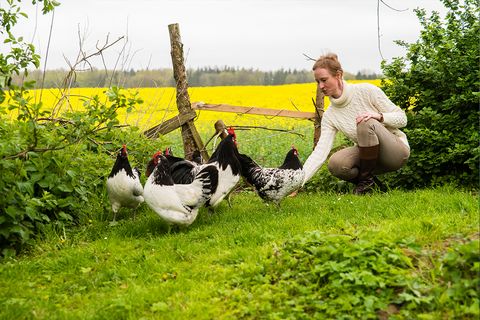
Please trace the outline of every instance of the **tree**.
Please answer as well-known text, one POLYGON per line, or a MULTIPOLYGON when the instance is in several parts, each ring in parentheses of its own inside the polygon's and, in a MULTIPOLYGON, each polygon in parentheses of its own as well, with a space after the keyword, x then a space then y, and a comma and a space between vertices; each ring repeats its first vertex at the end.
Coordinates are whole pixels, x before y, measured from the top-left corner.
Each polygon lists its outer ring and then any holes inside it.
POLYGON ((396 42, 407 50, 406 56, 396 58, 390 63, 382 62, 382 69, 386 78, 382 82, 383 88, 392 101, 407 111, 409 123, 405 129, 411 148, 411 155, 407 166, 392 177, 396 182, 405 187, 426 186, 444 183, 453 183, 461 186, 479 187, 479 161, 480 157, 479 140, 479 91, 480 79, 479 58, 479 8, 476 0, 441 0, 448 11, 443 21, 436 11, 428 17, 423 9, 415 10, 422 28, 419 40, 414 43, 396 42))

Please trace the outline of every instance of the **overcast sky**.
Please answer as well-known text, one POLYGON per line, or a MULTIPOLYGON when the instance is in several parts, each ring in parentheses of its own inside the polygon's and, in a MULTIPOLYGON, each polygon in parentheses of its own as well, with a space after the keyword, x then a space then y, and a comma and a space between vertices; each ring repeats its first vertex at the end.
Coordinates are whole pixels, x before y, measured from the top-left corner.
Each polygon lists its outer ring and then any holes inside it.
MULTIPOLYGON (((104 58, 108 69, 140 69, 171 68, 168 24, 179 23, 187 68, 223 66, 252 68, 262 70, 289 69, 310 69, 312 64, 303 54, 315 58, 326 52, 337 53, 345 71, 354 73, 364 69, 379 73, 381 58, 377 43, 377 0, 157 0, 60 0, 61 4, 55 11, 47 64, 47 69, 68 68, 65 58, 75 61, 79 48, 79 32, 84 39, 84 50, 88 53, 93 53, 97 42, 104 43, 107 36, 112 41, 124 35, 128 41, 119 43, 109 50, 104 58), (124 53, 115 67, 122 48, 124 53)), ((397 39, 413 43, 418 37, 420 26, 413 9, 419 7, 440 12, 444 17, 445 9, 439 0, 383 0, 392 7, 403 11, 399 13, 380 3, 380 40, 383 57, 390 61, 393 57, 405 55, 403 49, 392 42, 397 39)), ((23 35, 35 45, 41 56, 45 59, 52 14, 44 16, 29 0, 21 3, 31 19, 21 23, 16 29, 16 35, 23 35)), ((103 66, 100 58, 90 60, 97 67, 103 66)))

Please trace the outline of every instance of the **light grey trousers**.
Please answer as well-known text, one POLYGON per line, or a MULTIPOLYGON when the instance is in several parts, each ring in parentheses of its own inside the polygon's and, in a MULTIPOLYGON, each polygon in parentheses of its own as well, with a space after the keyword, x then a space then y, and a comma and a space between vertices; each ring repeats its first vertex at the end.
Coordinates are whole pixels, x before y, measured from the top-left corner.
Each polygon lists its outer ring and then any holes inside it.
POLYGON ((373 173, 375 175, 393 171, 400 169, 408 160, 410 153, 409 148, 395 135, 386 129, 385 126, 376 120, 372 119, 357 125, 357 135, 358 145, 347 147, 336 152, 330 157, 328 164, 328 168, 332 175, 347 181, 355 179, 359 173, 360 160, 359 155, 359 146, 364 147, 379 145, 379 153, 376 167, 373 173))

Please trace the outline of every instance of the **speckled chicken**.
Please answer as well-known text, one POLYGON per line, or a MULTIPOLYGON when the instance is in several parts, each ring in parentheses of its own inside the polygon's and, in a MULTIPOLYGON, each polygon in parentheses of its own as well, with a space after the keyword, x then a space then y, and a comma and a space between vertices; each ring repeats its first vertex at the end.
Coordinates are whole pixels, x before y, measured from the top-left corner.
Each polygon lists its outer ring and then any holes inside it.
POLYGON ((298 156, 298 151, 292 145, 292 149, 288 152, 282 165, 277 168, 264 168, 259 165, 251 158, 244 154, 240 154, 239 158, 242 168, 242 175, 255 189, 257 193, 263 200, 272 202, 279 205, 283 198, 301 187, 303 182, 304 176, 303 166, 298 156))

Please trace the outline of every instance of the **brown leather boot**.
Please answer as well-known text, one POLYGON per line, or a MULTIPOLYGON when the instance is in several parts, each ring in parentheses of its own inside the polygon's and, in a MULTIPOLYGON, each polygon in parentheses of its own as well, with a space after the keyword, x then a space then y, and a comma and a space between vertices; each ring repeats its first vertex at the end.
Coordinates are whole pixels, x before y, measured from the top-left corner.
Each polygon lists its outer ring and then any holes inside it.
POLYGON ((375 169, 379 152, 379 144, 374 146, 366 147, 359 147, 360 166, 359 170, 359 174, 357 177, 358 181, 356 186, 352 192, 357 195, 362 195, 368 193, 372 190, 375 185, 375 182, 373 174, 374 169, 375 169))

